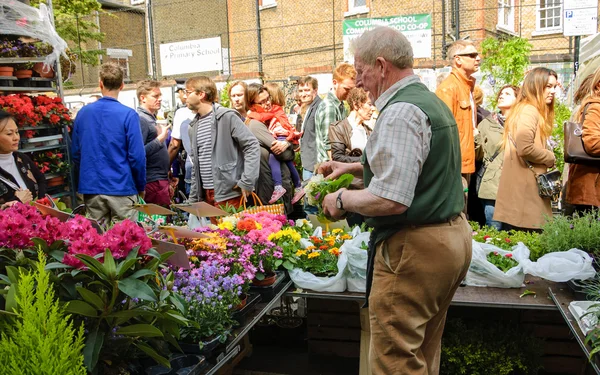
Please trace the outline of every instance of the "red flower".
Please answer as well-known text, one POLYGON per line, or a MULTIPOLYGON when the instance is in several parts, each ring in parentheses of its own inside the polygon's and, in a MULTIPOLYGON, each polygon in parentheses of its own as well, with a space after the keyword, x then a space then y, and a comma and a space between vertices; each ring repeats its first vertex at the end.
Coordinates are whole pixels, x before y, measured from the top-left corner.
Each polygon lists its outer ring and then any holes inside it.
POLYGON ((494 255, 498 256, 500 254, 496 251, 494 251, 494 255))
POLYGON ((52 124, 56 124, 60 121, 60 117, 58 115, 52 114, 49 119, 50 123, 52 124))
POLYGON ((505 255, 507 258, 512 258, 513 255, 510 253, 509 253, 505 255))
POLYGON ((505 242, 507 243, 511 243, 511 242, 510 238, 505 238, 505 242))
POLYGON ((491 236, 487 235, 482 238, 485 240, 486 240, 490 238, 490 237, 491 236))

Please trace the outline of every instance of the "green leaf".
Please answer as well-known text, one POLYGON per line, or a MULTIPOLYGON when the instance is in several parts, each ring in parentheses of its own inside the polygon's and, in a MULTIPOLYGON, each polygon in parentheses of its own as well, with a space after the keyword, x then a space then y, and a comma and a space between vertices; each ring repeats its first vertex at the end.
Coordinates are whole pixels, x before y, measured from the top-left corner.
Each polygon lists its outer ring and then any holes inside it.
POLYGON ((264 273, 260 272, 258 272, 255 274, 255 278, 260 281, 264 280, 265 278, 265 277, 264 273))
POLYGON ((275 268, 277 268, 281 266, 283 262, 283 260, 281 259, 277 259, 279 260, 276 260, 274 264, 275 266, 275 268))
POLYGON ((117 335, 121 335, 137 337, 163 337, 163 333, 157 328, 149 324, 133 324, 135 325, 130 325, 119 329, 115 332, 117 335))
POLYGON ((127 295, 132 298, 136 298, 148 301, 157 302, 157 298, 153 291, 148 285, 148 284, 142 281, 130 277, 125 279, 118 281, 118 287, 121 291, 127 295))
POLYGON ((6 269, 7 275, 12 284, 17 284, 20 277, 19 271, 16 267, 12 266, 7 266, 6 269))
POLYGON ((161 290, 159 298, 160 301, 164 301, 170 294, 171 293, 167 290, 161 290))
POLYGON ((65 251, 57 250, 51 250, 49 253, 49 255, 59 262, 63 262, 66 252, 65 251))
POLYGON ((116 276, 116 267, 114 259, 110 250, 106 248, 104 255, 104 267, 108 276, 110 280, 114 280, 116 276))
POLYGON ((151 275, 155 275, 156 273, 157 272, 150 270, 146 269, 142 269, 137 271, 130 276, 128 277, 132 278, 136 278, 135 279, 145 276, 151 275))
POLYGON ((84 300, 99 310, 104 310, 105 304, 101 297, 89 290, 85 288, 81 287, 77 287, 76 289, 77 291, 81 296, 84 300))
POLYGON ((37 249, 41 250, 45 253, 47 253, 49 249, 47 244, 46 241, 42 239, 37 237, 35 237, 31 238, 31 240, 34 244, 36 248, 37 249))
POLYGON ((171 294, 169 298, 169 300, 181 313, 185 312, 185 309, 183 299, 180 295, 176 294, 171 294))
POLYGON ((147 318, 145 317, 152 318, 160 317, 161 315, 160 313, 153 311, 146 310, 137 308, 137 309, 124 310, 112 313, 106 316, 112 318, 125 318, 129 319, 134 317, 147 318))
POLYGON ((288 270, 290 270, 294 268, 293 264, 288 260, 285 260, 283 263, 283 267, 288 270))
POLYGON ((117 278, 119 279, 137 262, 137 258, 133 258, 131 259, 127 259, 122 262, 119 263, 117 267, 117 278))
POLYGON ((15 311, 18 309, 18 305, 16 301, 16 297, 18 288, 18 284, 17 283, 13 283, 10 287, 7 294, 5 304, 5 310, 11 312, 15 311))
POLYGON ((93 306, 86 302, 79 300, 72 300, 67 303, 65 307, 65 311, 69 313, 81 315, 89 317, 98 317, 97 310, 93 306))
POLYGON ((2 280, 8 285, 12 284, 11 283, 9 278, 8 277, 8 276, 0 274, 0 280, 2 280))
POLYGON ((51 263, 47 263, 45 267, 45 270, 59 269, 64 268, 74 268, 60 262, 53 262, 51 263))
POLYGON ((102 348, 104 340, 104 335, 96 330, 88 334, 85 342, 85 346, 83 350, 84 358, 84 364, 89 373, 92 373, 96 366, 99 358, 99 354, 102 348))
POLYGON ((145 255, 147 255, 160 260, 161 254, 156 251, 156 249, 152 248, 150 248, 145 255))
MULTIPOLYGON (((64 257, 65 251, 61 251, 59 250, 65 247, 65 242, 62 240, 56 240, 51 244, 49 248, 50 250, 49 254, 52 256, 56 256, 52 253, 62 253, 64 257)), ((62 261, 62 257, 61 259, 57 259, 57 260, 62 261)))
POLYGON ((158 363, 168 368, 171 368, 170 363, 166 358, 158 354, 156 351, 146 344, 141 342, 137 342, 133 344, 141 350, 146 354, 152 358, 158 363))
POLYGON ((137 246, 133 248, 126 257, 125 260, 125 261, 133 259, 137 259, 138 256, 139 246, 137 246))
POLYGON ((77 254, 76 257, 93 272, 101 278, 108 281, 109 279, 108 275, 104 267, 101 262, 94 258, 84 254, 77 254))

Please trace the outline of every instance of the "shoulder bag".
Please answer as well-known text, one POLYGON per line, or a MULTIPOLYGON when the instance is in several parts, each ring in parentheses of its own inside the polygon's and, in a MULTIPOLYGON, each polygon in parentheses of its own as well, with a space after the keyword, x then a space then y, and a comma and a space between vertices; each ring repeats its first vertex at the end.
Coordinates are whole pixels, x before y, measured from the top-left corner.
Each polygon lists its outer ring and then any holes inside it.
POLYGON ((500 147, 492 156, 490 159, 484 158, 483 163, 476 173, 476 192, 479 193, 480 188, 482 180, 483 177, 487 169, 487 168, 495 159, 500 153, 502 149, 502 147, 500 147))
POLYGON ((587 104, 582 111, 581 122, 567 121, 564 122, 564 158, 565 162, 573 164, 583 164, 593 166, 600 167, 600 158, 589 155, 585 150, 582 138, 582 128, 585 118, 585 113, 590 104, 587 104))
MULTIPOLYGON (((535 176, 537 183, 539 196, 543 198, 548 198, 555 199, 560 195, 562 188, 561 175, 560 171, 555 169, 545 173, 539 174, 535 171, 532 164, 524 158, 522 158, 528 167, 532 172, 535 176)), ((509 137, 515 148, 517 148, 516 144, 511 135, 509 133, 509 137)))

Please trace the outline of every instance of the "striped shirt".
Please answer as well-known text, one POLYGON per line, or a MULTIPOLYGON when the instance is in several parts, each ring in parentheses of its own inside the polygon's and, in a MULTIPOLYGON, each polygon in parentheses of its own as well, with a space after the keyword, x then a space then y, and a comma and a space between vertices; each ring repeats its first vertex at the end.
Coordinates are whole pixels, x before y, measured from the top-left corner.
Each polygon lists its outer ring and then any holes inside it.
POLYGON ((200 178, 202 182, 202 189, 214 189, 214 186, 212 172, 212 154, 213 148, 211 135, 212 131, 213 114, 212 111, 210 113, 198 118, 197 133, 198 159, 200 174, 200 178))

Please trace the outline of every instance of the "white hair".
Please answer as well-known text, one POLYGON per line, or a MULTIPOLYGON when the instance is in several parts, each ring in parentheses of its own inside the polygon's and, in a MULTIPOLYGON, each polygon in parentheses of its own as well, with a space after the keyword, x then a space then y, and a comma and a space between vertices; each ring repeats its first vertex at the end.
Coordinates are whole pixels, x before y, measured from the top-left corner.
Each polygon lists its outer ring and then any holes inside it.
POLYGON ((384 26, 380 26, 364 33, 352 42, 351 48, 356 57, 360 58, 362 62, 368 65, 373 66, 378 57, 382 57, 399 69, 413 68, 413 52, 411 44, 405 36, 400 32, 393 28, 384 26))

